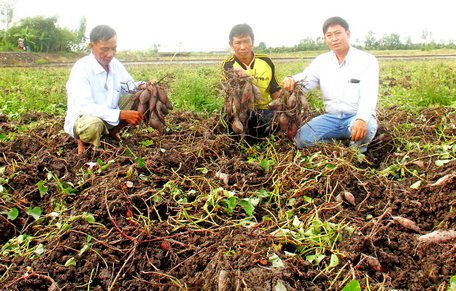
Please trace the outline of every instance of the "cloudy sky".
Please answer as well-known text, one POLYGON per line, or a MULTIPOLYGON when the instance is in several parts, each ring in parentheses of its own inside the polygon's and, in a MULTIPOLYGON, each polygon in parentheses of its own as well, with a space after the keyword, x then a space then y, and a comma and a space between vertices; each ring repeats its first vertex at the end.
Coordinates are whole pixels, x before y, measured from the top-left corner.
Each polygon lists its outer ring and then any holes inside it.
POLYGON ((411 37, 414 42, 422 41, 423 31, 427 30, 435 41, 456 41, 453 4, 451 0, 416 1, 384 0, 348 0, 342 1, 326 0, 320 1, 296 0, 282 1, 230 0, 226 1, 212 0, 169 0, 155 1, 133 0, 124 1, 104 0, 7 0, 15 2, 15 22, 26 16, 58 16, 58 26, 74 30, 78 28, 81 18, 86 17, 89 30, 99 24, 107 24, 115 28, 118 34, 118 49, 146 50, 159 43, 162 49, 196 49, 207 50, 228 48, 228 35, 232 26, 238 23, 249 23, 255 32, 255 43, 265 42, 267 46, 292 46, 309 37, 314 39, 322 35, 321 26, 325 19, 332 16, 341 16, 349 22, 352 35, 352 43, 363 42, 368 32, 372 31, 378 39, 385 34, 398 33, 402 38, 411 37))

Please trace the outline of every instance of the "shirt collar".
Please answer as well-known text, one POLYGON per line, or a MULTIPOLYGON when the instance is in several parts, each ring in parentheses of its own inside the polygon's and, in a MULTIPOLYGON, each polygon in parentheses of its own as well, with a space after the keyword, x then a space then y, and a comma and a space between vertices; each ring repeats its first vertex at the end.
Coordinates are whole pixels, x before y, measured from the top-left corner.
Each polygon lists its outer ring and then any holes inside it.
POLYGON ((254 52, 252 50, 252 62, 251 60, 250 64, 245 64, 238 59, 236 55, 234 55, 235 61, 239 64, 240 64, 243 69, 252 69, 254 65, 255 59, 256 56, 254 52))
POLYGON ((331 50, 331 58, 340 66, 345 65, 343 64, 349 63, 354 53, 354 50, 352 46, 350 44, 348 52, 344 59, 344 60, 340 65, 339 63, 336 55, 334 51, 331 50))
POLYGON ((91 61, 91 65, 93 70, 95 74, 99 74, 105 72, 106 72, 102 65, 99 63, 95 57, 95 56, 91 51, 90 55, 91 61))

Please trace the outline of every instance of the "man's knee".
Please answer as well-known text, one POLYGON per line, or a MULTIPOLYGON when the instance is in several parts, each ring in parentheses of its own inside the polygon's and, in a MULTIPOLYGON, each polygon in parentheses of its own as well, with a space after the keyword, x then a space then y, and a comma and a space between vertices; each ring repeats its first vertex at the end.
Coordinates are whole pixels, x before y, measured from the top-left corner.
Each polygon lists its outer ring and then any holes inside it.
POLYGON ((102 135, 107 133, 107 129, 105 124, 100 118, 91 116, 84 116, 79 118, 75 124, 75 136, 80 140, 85 143, 92 144, 96 146, 100 146, 101 142, 100 142, 102 135))
POLYGON ((319 140, 319 139, 313 130, 306 124, 299 128, 297 133, 294 138, 294 141, 297 147, 301 149, 302 148, 309 146, 314 146, 319 140))

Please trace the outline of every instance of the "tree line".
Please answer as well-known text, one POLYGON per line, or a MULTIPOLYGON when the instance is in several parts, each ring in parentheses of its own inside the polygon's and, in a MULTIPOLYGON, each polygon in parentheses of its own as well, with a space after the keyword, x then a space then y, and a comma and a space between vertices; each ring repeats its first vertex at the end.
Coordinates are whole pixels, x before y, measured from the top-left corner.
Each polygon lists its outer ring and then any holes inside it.
MULTIPOLYGON (((57 24, 57 17, 46 17, 40 16, 23 18, 18 23, 11 26, 12 12, 4 9, 0 11, 3 18, 4 29, 0 31, 0 51, 18 51, 18 39, 25 39, 31 51, 38 52, 78 52, 87 50, 87 41, 86 34, 87 22, 85 16, 81 20, 78 29, 73 31, 66 28, 60 28, 57 24)), ((425 30, 422 35, 422 42, 413 43, 409 37, 404 43, 401 39, 400 35, 394 33, 382 35, 378 40, 373 32, 369 32, 361 43, 358 39, 353 46, 368 50, 414 50, 451 49, 456 48, 456 44, 452 41, 447 43, 437 42, 432 38, 432 33, 425 30)), ((315 39, 309 37, 300 41, 299 43, 291 47, 268 47, 265 42, 260 42, 255 48, 257 52, 270 53, 310 51, 314 51, 325 50, 327 47, 322 36, 315 39)), ((149 52, 158 53, 157 46, 149 52)))
MULTIPOLYGON (((413 43, 409 36, 403 43, 400 35, 395 33, 386 34, 377 39, 374 33, 370 31, 366 36, 363 42, 356 40, 353 45, 361 49, 370 50, 422 50, 445 49, 456 49, 456 44, 452 40, 447 43, 443 42, 436 42, 432 37, 432 33, 426 30, 424 30, 421 37, 422 42, 413 43)), ((300 41, 298 44, 291 47, 268 47, 264 42, 260 42, 256 48, 256 51, 260 51, 264 53, 270 53, 310 51, 317 51, 326 50, 327 48, 323 37, 317 37, 315 40, 309 37, 300 41)))

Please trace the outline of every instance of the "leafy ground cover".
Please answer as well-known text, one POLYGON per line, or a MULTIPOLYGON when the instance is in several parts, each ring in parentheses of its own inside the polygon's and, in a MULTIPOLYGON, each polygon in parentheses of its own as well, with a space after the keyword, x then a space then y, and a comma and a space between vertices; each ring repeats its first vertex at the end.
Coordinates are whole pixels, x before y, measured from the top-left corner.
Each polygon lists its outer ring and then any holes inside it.
MULTIPOLYGON (((454 235, 456 228, 456 112, 452 106, 425 106, 420 109, 406 110, 404 103, 390 99, 416 79, 399 74, 393 76, 384 72, 382 79, 382 106, 379 111, 380 131, 365 155, 343 145, 331 144, 297 151, 288 138, 279 134, 264 140, 252 142, 227 134, 218 114, 198 113, 186 110, 175 110, 167 116, 168 127, 162 136, 146 125, 122 131, 122 142, 106 139, 99 150, 90 149, 83 155, 76 155, 76 142, 62 132, 63 116, 58 111, 0 115, 0 280, 4 290, 342 290, 370 289, 375 290, 449 290, 456 274, 456 247, 454 235)), ((18 94, 23 88, 3 88, 3 94, 18 94)), ((2 107, 5 113, 13 107, 10 101, 2 107)), ((63 93, 59 87, 52 90, 56 95, 63 93)))

